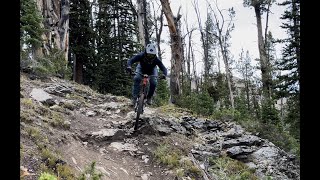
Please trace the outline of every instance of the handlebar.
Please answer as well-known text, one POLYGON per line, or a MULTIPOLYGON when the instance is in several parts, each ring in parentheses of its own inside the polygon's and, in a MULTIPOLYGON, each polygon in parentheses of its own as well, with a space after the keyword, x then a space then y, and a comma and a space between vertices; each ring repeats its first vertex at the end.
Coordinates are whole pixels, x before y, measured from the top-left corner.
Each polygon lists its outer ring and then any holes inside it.
POLYGON ((160 77, 156 75, 155 75, 141 74, 143 73, 136 72, 132 72, 131 75, 133 75, 133 76, 137 74, 139 74, 144 77, 144 76, 151 77, 160 77))

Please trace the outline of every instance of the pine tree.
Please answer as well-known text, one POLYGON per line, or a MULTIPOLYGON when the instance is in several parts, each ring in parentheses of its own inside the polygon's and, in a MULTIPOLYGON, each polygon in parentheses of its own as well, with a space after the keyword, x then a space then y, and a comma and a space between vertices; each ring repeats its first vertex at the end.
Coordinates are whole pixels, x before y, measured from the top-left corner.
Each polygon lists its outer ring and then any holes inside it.
POLYGON ((37 8, 36 3, 34 0, 21 0, 20 3, 20 49, 21 51, 25 51, 25 49, 34 51, 42 45, 42 40, 41 36, 45 29, 41 27, 41 22, 42 24, 43 19, 40 13, 37 8))
POLYGON ((288 38, 280 40, 280 42, 285 43, 285 47, 284 47, 282 52, 283 58, 277 63, 278 69, 285 72, 285 73, 278 76, 280 83, 278 87, 285 93, 283 96, 298 95, 299 91, 300 63, 300 0, 294 0, 290 1, 286 1, 280 4, 280 5, 284 6, 288 6, 288 8, 280 18, 288 22, 284 22, 281 27, 287 30, 288 38))
POLYGON ((245 86, 244 89, 245 97, 243 97, 246 103, 247 111, 250 112, 251 112, 252 108, 251 104, 250 91, 252 91, 251 87, 252 85, 252 80, 253 72, 254 70, 252 65, 251 64, 251 59, 249 53, 249 51, 246 51, 246 53, 244 56, 244 50, 242 49, 239 60, 237 63, 236 68, 237 66, 237 71, 240 73, 241 77, 242 80, 243 78, 243 82, 245 86))
MULTIPOLYGON (((158 84, 155 95, 155 104, 156 106, 160 106, 168 104, 170 96, 170 90, 168 85, 168 81, 166 80, 161 80, 157 82, 159 83, 158 84)), ((163 72, 158 73, 160 74, 163 72)))
POLYGON ((72 0, 70 6, 71 10, 70 19, 70 35, 69 39, 70 45, 69 63, 74 69, 74 80, 79 83, 83 83, 89 85, 93 81, 91 72, 92 74, 94 67, 94 58, 95 54, 94 49, 94 39, 95 33, 94 35, 93 27, 91 27, 90 18, 91 8, 90 4, 88 0, 72 0))
POLYGON ((290 127, 290 132, 297 138, 299 138, 300 128, 300 81, 299 83, 300 75, 300 0, 294 0, 290 1, 288 0, 278 5, 287 6, 287 11, 286 9, 281 18, 284 21, 281 27, 287 30, 288 38, 280 40, 280 42, 285 43, 282 53, 282 58, 277 64, 278 69, 283 72, 283 73, 278 76, 278 81, 277 88, 279 89, 278 94, 279 97, 287 97, 287 105, 285 121, 290 127))
MULTIPOLYGON (((213 53, 214 44, 216 43, 215 41, 216 39, 214 35, 212 34, 214 30, 213 31, 214 26, 212 18, 212 13, 211 15, 208 11, 207 15, 207 19, 205 23, 205 27, 203 35, 204 37, 200 40, 205 42, 202 43, 202 44, 204 51, 204 73, 205 71, 204 78, 204 79, 206 87, 209 82, 208 81, 210 74, 212 75, 212 70, 214 62, 213 53)), ((210 85, 212 83, 211 81, 210 85)))
POLYGON ((93 86, 102 93, 111 93, 117 95, 122 95, 131 96, 131 91, 132 79, 125 71, 127 61, 140 50, 138 44, 136 43, 137 39, 136 35, 137 33, 136 18, 128 1, 121 0, 106 1, 102 0, 98 2, 99 10, 98 10, 96 26, 95 26, 97 33, 97 51, 96 70, 94 73, 95 80, 93 86))

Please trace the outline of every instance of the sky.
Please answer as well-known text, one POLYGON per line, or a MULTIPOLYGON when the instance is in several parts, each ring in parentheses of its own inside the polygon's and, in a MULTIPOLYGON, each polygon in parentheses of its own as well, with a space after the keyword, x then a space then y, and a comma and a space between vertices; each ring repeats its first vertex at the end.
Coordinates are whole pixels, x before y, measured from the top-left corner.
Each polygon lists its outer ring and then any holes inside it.
MULTIPOLYGON (((253 7, 243 7, 243 0, 217 0, 219 9, 227 9, 233 7, 235 11, 235 15, 234 22, 235 27, 231 34, 231 39, 230 41, 231 45, 230 50, 235 59, 238 59, 240 53, 242 48, 246 51, 249 51, 252 62, 255 63, 254 60, 259 57, 257 38, 257 34, 256 19, 253 7)), ((181 6, 180 14, 182 15, 182 25, 185 29, 185 15, 188 14, 188 24, 198 28, 198 24, 194 8, 192 5, 193 0, 171 0, 170 4, 173 14, 176 15, 180 6, 181 6)), ((269 16, 269 25, 268 29, 272 32, 274 39, 287 37, 285 30, 280 27, 283 21, 280 18, 285 9, 285 7, 274 4, 270 7, 271 13, 269 16)), ((198 31, 194 32, 193 41, 197 44, 192 47, 196 49, 197 65, 197 70, 199 74, 202 69, 202 55, 198 52, 203 50, 201 50, 200 31, 196 30, 198 31)), ((165 66, 169 68, 171 67, 170 63, 171 53, 170 46, 162 42, 161 47, 165 52, 164 56, 162 60, 165 66)), ((206 0, 198 0, 198 3, 201 14, 201 20, 204 24, 206 17, 207 5, 206 0)), ((169 35, 169 30, 167 26, 165 26, 163 30, 162 39, 168 42, 170 38, 169 35)), ((280 57, 281 49, 281 44, 276 47, 276 53, 278 58, 280 57)), ((265 28, 266 14, 262 14, 263 33, 265 28)), ((227 18, 227 12, 223 15, 227 18)), ((186 31, 183 30, 182 34, 184 35, 186 31)), ((281 2, 284 0, 277 0, 277 2, 281 2)), ((166 18, 164 18, 165 24, 166 24, 166 18)), ((224 66, 221 61, 221 67, 224 66)), ((213 0, 208 1, 213 2, 213 0)))

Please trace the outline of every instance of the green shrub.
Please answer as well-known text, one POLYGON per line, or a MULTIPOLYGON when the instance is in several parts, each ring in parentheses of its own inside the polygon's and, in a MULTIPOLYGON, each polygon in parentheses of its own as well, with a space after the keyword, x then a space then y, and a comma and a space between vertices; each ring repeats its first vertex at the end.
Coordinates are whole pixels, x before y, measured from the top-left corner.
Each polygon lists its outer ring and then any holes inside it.
POLYGON ((85 169, 84 173, 82 173, 78 179, 81 180, 100 180, 102 178, 103 174, 99 172, 97 172, 95 167, 96 163, 97 162, 93 162, 89 165, 91 166, 86 167, 86 171, 85 169), (89 175, 90 179, 87 179, 86 177, 87 173, 89 175))
POLYGON ((158 81, 158 84, 154 98, 154 102, 153 105, 157 107, 162 106, 168 104, 170 96, 170 93, 169 88, 167 84, 167 80, 162 80, 158 81))
POLYGON ((38 179, 39 180, 57 180, 57 177, 56 176, 46 172, 42 172, 44 173, 41 173, 38 179))
POLYGON ((192 93, 189 95, 184 95, 180 96, 177 100, 177 105, 181 107, 190 109, 191 110, 195 113, 201 115, 208 116, 212 114, 214 110, 214 104, 213 100, 209 95, 209 94, 205 92, 206 93, 202 93, 196 94, 197 93, 192 93))
POLYGON ((49 55, 45 55, 44 57, 38 57, 37 60, 39 64, 36 68, 35 66, 35 72, 39 74, 40 75, 57 75, 70 78, 72 73, 70 68, 67 67, 67 62, 64 56, 64 55, 63 51, 57 49, 53 49, 50 53, 49 55))

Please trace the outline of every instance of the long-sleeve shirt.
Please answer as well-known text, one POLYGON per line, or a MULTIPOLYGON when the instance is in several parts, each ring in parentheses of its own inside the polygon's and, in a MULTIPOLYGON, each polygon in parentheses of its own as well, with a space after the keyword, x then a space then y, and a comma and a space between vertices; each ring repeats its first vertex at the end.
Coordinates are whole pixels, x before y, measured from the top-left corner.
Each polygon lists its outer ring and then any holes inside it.
POLYGON ((142 70, 142 73, 147 74, 152 74, 155 67, 158 66, 165 76, 167 76, 167 70, 165 66, 163 64, 161 60, 157 57, 155 59, 151 60, 146 59, 145 55, 144 53, 146 52, 142 52, 129 59, 127 63, 127 67, 131 67, 132 64, 138 62, 139 62, 142 70))

